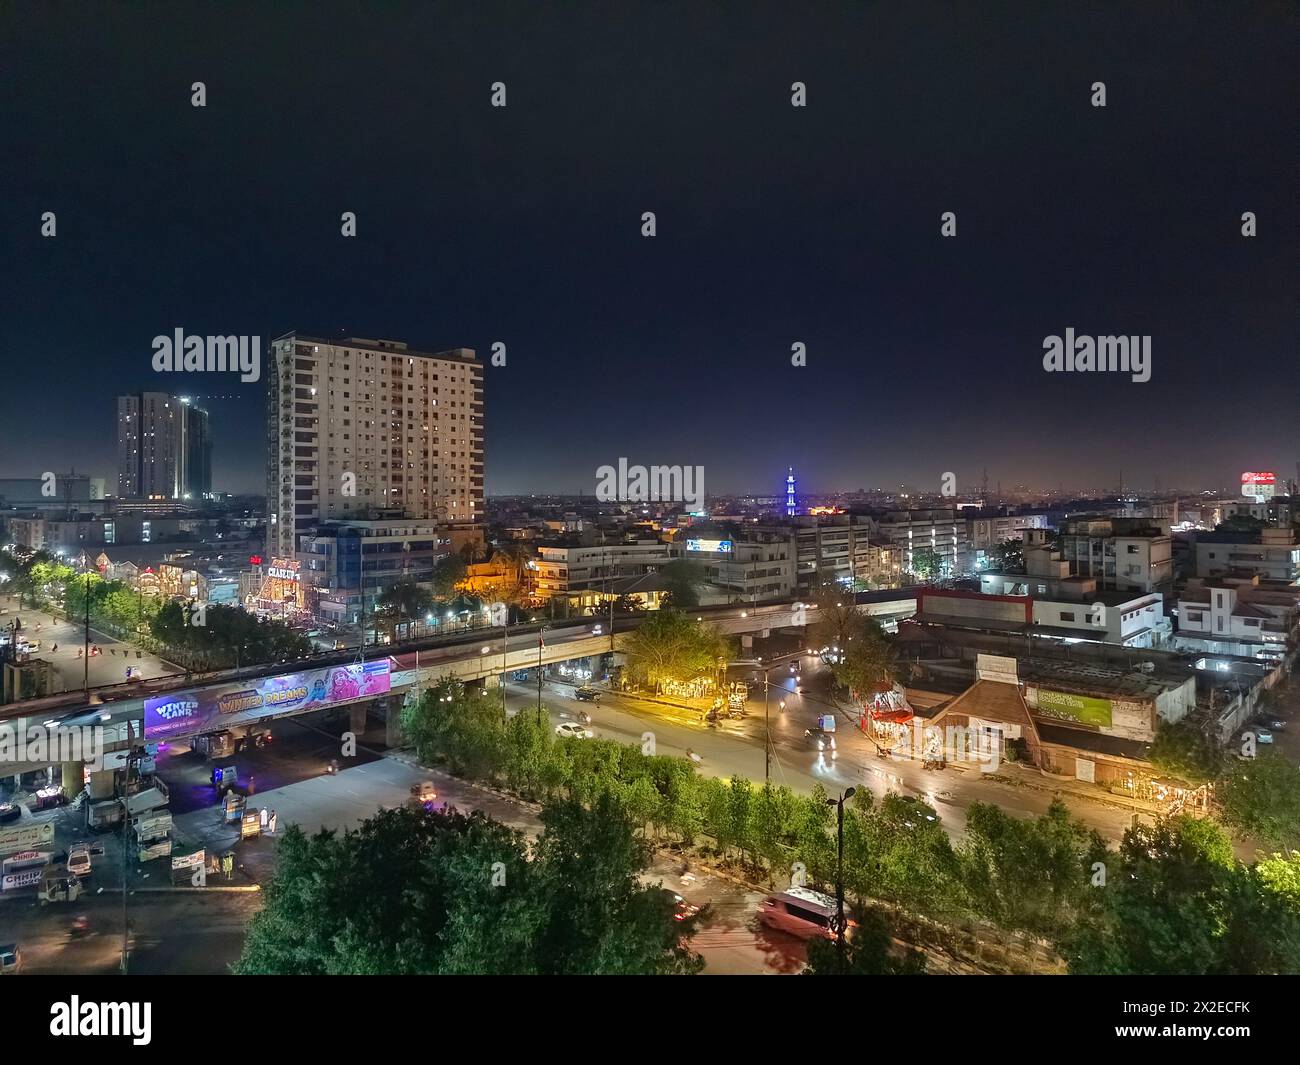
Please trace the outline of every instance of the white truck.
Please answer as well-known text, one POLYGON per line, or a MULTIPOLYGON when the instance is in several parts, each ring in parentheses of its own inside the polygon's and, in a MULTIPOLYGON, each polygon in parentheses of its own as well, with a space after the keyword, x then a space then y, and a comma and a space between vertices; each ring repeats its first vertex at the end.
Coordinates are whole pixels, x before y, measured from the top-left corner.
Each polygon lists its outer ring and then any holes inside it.
POLYGON ((172 818, 169 811, 155 811, 136 820, 133 825, 137 846, 137 855, 140 862, 150 861, 157 858, 170 856, 172 849, 171 831, 172 827, 172 818))

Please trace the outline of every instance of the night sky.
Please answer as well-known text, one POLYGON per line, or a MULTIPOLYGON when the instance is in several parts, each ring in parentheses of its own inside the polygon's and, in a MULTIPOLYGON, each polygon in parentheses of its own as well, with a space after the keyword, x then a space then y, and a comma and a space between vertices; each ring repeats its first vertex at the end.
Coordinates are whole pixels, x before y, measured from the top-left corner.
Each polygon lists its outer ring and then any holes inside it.
POLYGON ((1056 4, 679 4, 436 4, 171 6, 6 5, 0 16, 0 89, 6 158, 0 167, 3 297, 0 307, 0 477, 76 468, 115 479, 115 394, 152 387, 212 399, 215 489, 263 490, 264 386, 205 374, 159 378, 150 367, 152 337, 164 333, 277 335, 296 328, 400 339, 423 349, 507 343, 508 366, 486 369, 488 493, 591 491, 605 462, 703 464, 708 491, 776 491, 790 463, 808 492, 910 483, 936 490, 941 471, 956 471, 960 490, 980 482, 1099 485, 1220 486, 1248 468, 1295 474, 1300 366, 1296 333, 1300 36, 1293 4, 1088 5, 1106 13, 1058 14, 1056 4), (1070 328, 1081 334, 1150 334, 1153 378, 1044 373, 1043 338, 1070 328), (957 212, 958 237, 940 238, 940 215, 957 212), (41 212, 57 212, 57 238, 40 237, 41 212), (341 212, 357 212, 358 237, 340 236, 341 212), (790 106, 793 81, 807 82, 808 107, 790 106), (658 236, 641 237, 641 212, 656 211, 658 236), (506 82, 508 107, 490 107, 492 82, 506 82), (206 82, 207 108, 191 107, 191 82, 206 82), (1241 236, 1241 212, 1256 212, 1258 237, 1241 236), (1092 82, 1106 82, 1107 107, 1090 106, 1092 82), (789 365, 793 342, 807 344, 808 366, 789 365))

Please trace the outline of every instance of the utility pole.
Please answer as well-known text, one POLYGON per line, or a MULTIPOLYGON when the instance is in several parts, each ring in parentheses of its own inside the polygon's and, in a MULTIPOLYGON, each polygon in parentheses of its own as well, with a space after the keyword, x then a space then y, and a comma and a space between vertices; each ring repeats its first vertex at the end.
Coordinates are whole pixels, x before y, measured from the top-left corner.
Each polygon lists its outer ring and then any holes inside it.
POLYGON ((510 605, 507 601, 504 605, 505 609, 503 632, 502 671, 501 678, 501 698, 503 721, 508 718, 506 703, 506 686, 508 674, 508 668, 507 664, 508 658, 509 618, 510 605))
POLYGON ((85 574, 84 615, 84 625, 83 686, 87 693, 89 688, 88 679, 88 669, 90 653, 89 628, 89 607, 90 585, 90 574, 88 569, 85 574))
POLYGON ((764 668, 764 713, 765 735, 765 786, 770 785, 770 755, 771 751, 769 705, 769 673, 771 666, 764 668))
POLYGON ((542 654, 544 646, 543 632, 546 631, 545 626, 538 633, 538 652, 537 675, 537 719, 540 725, 542 721, 542 654))
POLYGON ((847 974, 846 939, 847 922, 844 910, 843 857, 843 819, 845 802, 855 794, 856 788, 850 787, 841 794, 839 799, 826 799, 827 804, 837 806, 837 863, 836 886, 836 908, 835 929, 841 974, 847 974))
POLYGON ((128 750, 122 800, 123 817, 122 826, 122 940, 120 968, 123 975, 127 975, 129 962, 129 931, 127 906, 128 884, 128 859, 131 842, 130 835, 130 818, 128 802, 132 766, 135 760, 135 752, 131 735, 132 727, 130 721, 126 719, 123 723, 127 736, 128 750))

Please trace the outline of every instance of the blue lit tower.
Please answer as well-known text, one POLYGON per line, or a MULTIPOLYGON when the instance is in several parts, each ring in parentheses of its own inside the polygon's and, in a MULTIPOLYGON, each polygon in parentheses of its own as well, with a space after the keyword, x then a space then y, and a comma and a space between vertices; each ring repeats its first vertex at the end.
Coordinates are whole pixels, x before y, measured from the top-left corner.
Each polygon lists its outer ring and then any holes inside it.
POLYGON ((786 481, 786 514, 789 518, 795 516, 797 511, 796 496, 796 480, 793 472, 793 468, 789 466, 786 481))

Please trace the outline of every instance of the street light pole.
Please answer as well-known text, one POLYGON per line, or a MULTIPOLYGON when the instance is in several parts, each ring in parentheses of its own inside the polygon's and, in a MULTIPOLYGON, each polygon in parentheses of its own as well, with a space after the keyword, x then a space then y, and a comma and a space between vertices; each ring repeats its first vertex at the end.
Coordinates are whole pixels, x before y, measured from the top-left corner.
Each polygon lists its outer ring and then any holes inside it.
POLYGON ((505 613, 503 629, 503 651, 501 685, 501 697, 503 721, 507 719, 506 694, 506 686, 508 674, 508 664, 509 614, 510 607, 508 601, 505 605, 505 613))
POLYGON ((123 722, 127 738, 128 748, 122 805, 123 812, 122 831, 122 923, 121 972, 124 976, 128 973, 129 955, 128 944, 129 938, 129 929, 127 911, 128 877, 128 857, 130 845, 130 818, 128 802, 131 770, 135 757, 131 732, 130 720, 123 722))
POLYGON ((537 719, 540 725, 542 721, 542 654, 544 645, 543 634, 545 630, 545 625, 538 633, 538 652, 537 675, 537 719))
POLYGON ((764 669, 764 712, 765 734, 765 786, 770 785, 770 756, 771 750, 769 704, 769 676, 770 666, 764 669))
POLYGON ((87 692, 89 687, 88 680, 88 669, 90 653, 89 632, 89 606, 90 584, 90 574, 87 569, 85 576, 84 613, 84 650, 83 673, 83 687, 87 692))
POLYGON ((826 799, 827 804, 837 806, 837 833, 836 920, 835 928, 841 974, 847 973, 846 945, 846 935, 847 923, 844 910, 843 860, 843 819, 845 802, 855 794, 856 789, 850 786, 841 795, 839 799, 826 799))

